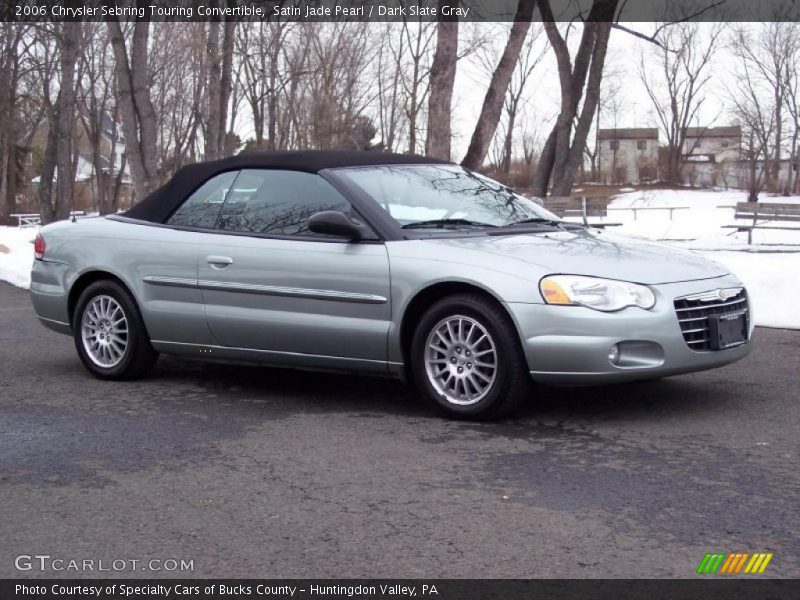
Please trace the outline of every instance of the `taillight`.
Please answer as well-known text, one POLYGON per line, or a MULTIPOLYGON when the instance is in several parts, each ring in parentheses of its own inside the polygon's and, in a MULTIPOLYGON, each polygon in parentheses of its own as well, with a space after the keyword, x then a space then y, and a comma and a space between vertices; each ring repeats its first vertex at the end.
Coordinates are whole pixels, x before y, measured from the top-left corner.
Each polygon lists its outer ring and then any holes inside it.
POLYGON ((40 232, 36 237, 34 243, 34 254, 36 259, 43 259, 46 247, 44 238, 40 232))

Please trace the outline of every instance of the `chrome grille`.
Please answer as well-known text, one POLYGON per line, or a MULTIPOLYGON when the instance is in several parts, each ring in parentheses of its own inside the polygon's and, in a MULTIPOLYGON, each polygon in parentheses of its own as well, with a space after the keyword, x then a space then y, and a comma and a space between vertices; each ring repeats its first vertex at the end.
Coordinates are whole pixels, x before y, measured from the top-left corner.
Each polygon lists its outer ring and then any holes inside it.
POLYGON ((738 313, 745 313, 749 325, 749 309, 747 296, 745 288, 726 288, 678 298, 674 300, 675 309, 680 327, 684 338, 687 344, 692 350, 701 351, 711 350, 710 343, 709 316, 738 313))

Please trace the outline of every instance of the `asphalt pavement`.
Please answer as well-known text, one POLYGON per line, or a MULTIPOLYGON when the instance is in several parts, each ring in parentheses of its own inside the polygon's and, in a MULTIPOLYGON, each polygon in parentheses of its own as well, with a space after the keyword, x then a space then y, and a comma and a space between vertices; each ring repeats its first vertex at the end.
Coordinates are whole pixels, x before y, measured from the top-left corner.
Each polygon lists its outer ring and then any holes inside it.
POLYGON ((96 381, 81 366, 70 338, 48 331, 35 319, 27 292, 0 283, 0 577, 106 576, 279 577, 691 577, 706 551, 774 552, 765 577, 800 577, 800 332, 757 328, 752 356, 726 368, 663 380, 601 388, 562 389, 538 387, 515 419, 493 424, 453 422, 434 416, 404 385, 391 380, 190 362, 162 357, 149 379, 126 383, 96 381), (122 572, 68 571, 71 561, 125 561, 122 572), (36 554, 50 556, 47 568, 16 569, 36 554), (191 562, 192 571, 168 570, 171 560, 191 562))

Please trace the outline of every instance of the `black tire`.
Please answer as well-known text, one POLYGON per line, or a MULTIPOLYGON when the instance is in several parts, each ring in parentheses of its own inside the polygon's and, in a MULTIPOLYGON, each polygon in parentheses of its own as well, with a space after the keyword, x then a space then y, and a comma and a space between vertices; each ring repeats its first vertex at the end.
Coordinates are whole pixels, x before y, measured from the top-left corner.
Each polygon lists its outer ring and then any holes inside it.
POLYGON ((158 354, 153 348, 134 298, 126 288, 113 280, 100 280, 89 285, 80 295, 73 314, 72 325, 74 342, 80 359, 89 372, 99 379, 114 380, 129 380, 142 377, 149 372, 158 358, 158 354), (127 324, 126 346, 119 361, 111 366, 103 366, 92 359, 84 343, 82 323, 88 306, 101 296, 110 297, 116 301, 123 313, 127 324))
POLYGON ((530 385, 529 371, 516 328, 507 312, 494 300, 479 294, 466 293, 449 296, 438 301, 424 313, 415 331, 411 346, 411 369, 416 386, 425 400, 440 412, 451 418, 466 420, 489 420, 501 418, 511 413, 526 399, 530 385), (457 404, 450 400, 432 384, 426 368, 426 352, 428 340, 435 328, 448 318, 462 315, 477 322, 489 335, 494 344, 496 370, 494 379, 483 397, 472 404, 457 404))

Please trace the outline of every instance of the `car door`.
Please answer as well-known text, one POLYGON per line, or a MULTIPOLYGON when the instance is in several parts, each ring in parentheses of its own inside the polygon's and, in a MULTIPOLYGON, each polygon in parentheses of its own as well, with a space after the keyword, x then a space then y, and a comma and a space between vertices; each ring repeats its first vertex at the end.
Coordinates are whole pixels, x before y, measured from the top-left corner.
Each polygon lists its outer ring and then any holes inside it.
POLYGON ((222 346, 266 352, 278 362, 299 362, 340 367, 353 360, 353 366, 385 369, 387 340, 391 311, 388 255, 384 244, 377 239, 355 242, 309 233, 306 223, 311 215, 324 210, 337 210, 352 215, 352 206, 334 187, 318 175, 303 172, 261 169, 246 169, 241 171, 226 199, 217 224, 219 232, 198 259, 199 286, 202 291, 208 325, 217 343, 222 346))
POLYGON ((198 230, 214 230, 225 197, 237 174, 235 171, 218 175, 208 180, 190 195, 167 220, 164 226, 137 226, 125 244, 118 244, 108 251, 124 250, 115 261, 131 263, 128 269, 136 273, 141 286, 141 309, 151 338, 155 346, 167 348, 163 344, 209 344, 214 342, 207 325, 201 291, 197 286, 197 256, 205 246, 209 234, 198 230))

